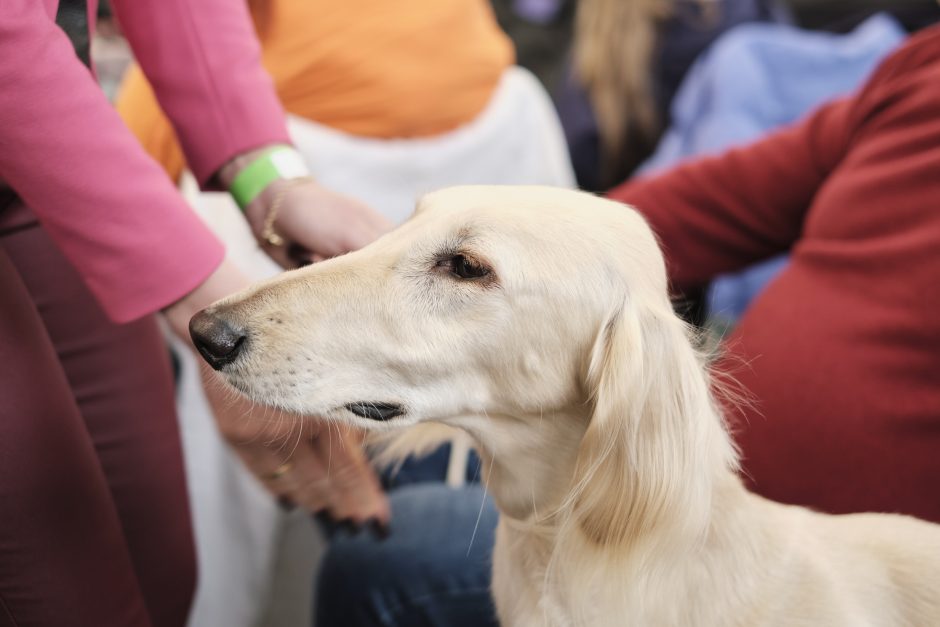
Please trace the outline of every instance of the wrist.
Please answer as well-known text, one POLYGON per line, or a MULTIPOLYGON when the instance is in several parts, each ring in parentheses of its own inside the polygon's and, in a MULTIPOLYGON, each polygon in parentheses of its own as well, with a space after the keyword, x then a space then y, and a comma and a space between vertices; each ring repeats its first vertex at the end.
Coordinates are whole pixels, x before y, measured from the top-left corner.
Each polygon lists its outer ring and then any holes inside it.
POLYGON ((287 181, 309 175, 309 171, 303 158, 297 150, 292 147, 284 145, 273 145, 245 153, 232 160, 220 171, 220 180, 227 188, 238 206, 244 211, 251 205, 274 183, 280 181, 287 181))
POLYGON ((269 144, 238 154, 224 164, 218 171, 216 175, 216 179, 219 185, 227 191, 232 182, 241 170, 268 150, 280 146, 287 146, 287 144, 269 144))

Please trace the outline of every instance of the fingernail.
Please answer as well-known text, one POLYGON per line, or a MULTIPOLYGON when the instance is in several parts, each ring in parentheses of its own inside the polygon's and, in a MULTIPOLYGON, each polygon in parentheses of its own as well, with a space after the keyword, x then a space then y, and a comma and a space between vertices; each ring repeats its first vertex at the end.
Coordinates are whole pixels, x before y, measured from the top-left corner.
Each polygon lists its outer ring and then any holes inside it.
POLYGON ((325 509, 314 513, 313 518, 319 523, 331 530, 333 529, 334 525, 333 521, 325 509))
POLYGON ((380 540, 384 540, 388 538, 391 533, 387 524, 382 522, 377 519, 369 519, 368 525, 370 530, 375 537, 380 540))
POLYGON ((338 527, 351 535, 357 534, 361 529, 357 523, 350 519, 344 519, 338 523, 338 527))

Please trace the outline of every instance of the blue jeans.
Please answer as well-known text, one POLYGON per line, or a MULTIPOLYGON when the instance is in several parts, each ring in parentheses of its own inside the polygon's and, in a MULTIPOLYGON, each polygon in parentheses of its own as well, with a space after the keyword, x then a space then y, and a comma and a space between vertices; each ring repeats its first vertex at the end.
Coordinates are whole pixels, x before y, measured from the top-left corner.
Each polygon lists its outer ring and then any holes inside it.
MULTIPOLYGON (((454 490, 443 483, 448 452, 446 447, 428 458, 408 461, 397 476, 385 478, 392 510, 391 534, 383 541, 366 532, 352 533, 343 529, 332 530, 329 547, 316 578, 316 627, 368 627, 383 626, 418 627, 485 627, 498 624, 490 594, 491 558, 498 512, 478 482, 454 490)), ((472 479, 478 473, 475 468, 468 471, 472 479)))

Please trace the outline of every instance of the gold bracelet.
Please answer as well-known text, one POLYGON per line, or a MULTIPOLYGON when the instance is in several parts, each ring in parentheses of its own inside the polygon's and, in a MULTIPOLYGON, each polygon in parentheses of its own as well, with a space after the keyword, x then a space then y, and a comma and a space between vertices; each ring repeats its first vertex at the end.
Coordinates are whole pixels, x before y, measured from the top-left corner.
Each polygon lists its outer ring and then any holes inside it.
POLYGON ((288 189, 298 183, 305 183, 313 181, 311 177, 305 176, 286 180, 279 190, 277 191, 265 216, 260 236, 262 241, 274 247, 282 247, 285 243, 285 239, 275 231, 274 225, 284 196, 288 189))

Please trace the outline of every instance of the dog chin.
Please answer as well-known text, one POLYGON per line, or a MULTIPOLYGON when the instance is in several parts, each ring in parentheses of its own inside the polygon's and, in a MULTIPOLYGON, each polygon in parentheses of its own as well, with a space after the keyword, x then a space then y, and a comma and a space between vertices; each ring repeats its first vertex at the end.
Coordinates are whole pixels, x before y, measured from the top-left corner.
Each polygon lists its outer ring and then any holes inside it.
POLYGON ((220 373, 219 379, 235 390, 255 403, 289 412, 307 416, 314 416, 372 431, 383 431, 388 428, 409 426, 418 422, 412 412, 407 411, 403 403, 391 401, 368 400, 356 400, 348 402, 313 402, 299 394, 284 393, 283 389, 273 392, 269 389, 262 389, 252 383, 254 379, 232 372, 220 373))

